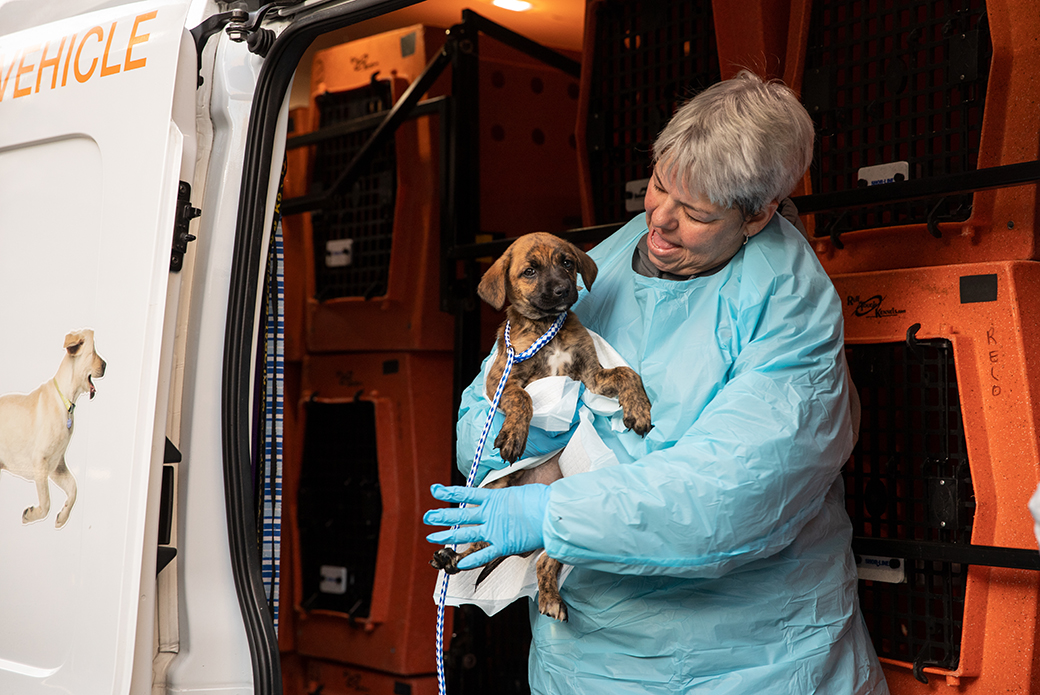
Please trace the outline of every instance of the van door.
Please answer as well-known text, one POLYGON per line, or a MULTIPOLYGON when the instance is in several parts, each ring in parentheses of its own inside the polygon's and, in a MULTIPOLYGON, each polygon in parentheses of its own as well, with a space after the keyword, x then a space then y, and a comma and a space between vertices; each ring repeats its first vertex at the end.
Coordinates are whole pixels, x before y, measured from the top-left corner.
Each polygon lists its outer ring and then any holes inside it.
POLYGON ((158 492, 162 461, 172 327, 165 317, 176 314, 176 286, 171 279, 171 247, 180 180, 190 183, 195 160, 194 109, 196 54, 190 34, 184 30, 187 2, 144 2, 83 14, 0 38, 0 575, 0 693, 128 693, 139 623, 150 628, 153 611, 158 492))

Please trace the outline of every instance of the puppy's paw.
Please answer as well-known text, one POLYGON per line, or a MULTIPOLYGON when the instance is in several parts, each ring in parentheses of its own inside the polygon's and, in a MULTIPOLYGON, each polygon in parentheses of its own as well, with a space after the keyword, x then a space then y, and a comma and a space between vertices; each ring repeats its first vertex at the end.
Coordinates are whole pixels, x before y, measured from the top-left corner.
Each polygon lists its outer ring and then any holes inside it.
POLYGON ((554 597, 549 597, 539 593, 539 610, 542 614, 559 621, 566 622, 568 618, 566 606, 558 595, 554 597))
POLYGON ((24 510, 22 517, 22 523, 25 524, 32 523, 44 518, 48 511, 36 506, 30 506, 24 510))
POLYGON ((621 388, 618 397, 623 410, 623 420, 626 427, 644 437, 653 427, 651 420, 651 404, 637 375, 633 372, 632 381, 621 388))
POLYGON ((521 458, 526 447, 527 433, 526 428, 519 428, 509 427, 507 422, 502 428, 495 441, 495 447, 499 449, 502 457, 507 463, 513 463, 521 458))
POLYGON ((450 548, 442 548, 434 553, 433 557, 430 562, 431 566, 439 570, 443 570, 448 574, 455 574, 460 571, 457 565, 462 556, 450 548))
POLYGON ((653 427, 650 416, 650 410, 649 403, 629 407, 624 409, 624 423, 627 428, 635 432, 641 436, 645 436, 653 427))
POLYGON ((653 427, 652 423, 647 419, 625 418, 624 422, 626 427, 631 430, 644 437, 648 434, 653 427))

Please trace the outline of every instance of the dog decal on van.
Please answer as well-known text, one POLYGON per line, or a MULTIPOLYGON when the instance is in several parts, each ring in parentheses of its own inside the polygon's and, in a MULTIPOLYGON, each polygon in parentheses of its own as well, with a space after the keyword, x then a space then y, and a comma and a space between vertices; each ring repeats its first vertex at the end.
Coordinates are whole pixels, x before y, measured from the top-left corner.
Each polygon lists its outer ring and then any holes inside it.
POLYGON ((104 377, 107 364, 96 351, 93 330, 83 329, 68 333, 64 342, 65 353, 55 375, 28 394, 8 394, 0 396, 0 472, 7 471, 19 477, 36 483, 39 504, 24 509, 22 523, 27 524, 46 518, 50 509, 49 479, 66 493, 66 501, 56 518, 56 529, 64 526, 77 497, 77 484, 66 464, 65 454, 73 433, 75 404, 78 398, 86 392, 92 400, 96 393, 93 379, 104 377))

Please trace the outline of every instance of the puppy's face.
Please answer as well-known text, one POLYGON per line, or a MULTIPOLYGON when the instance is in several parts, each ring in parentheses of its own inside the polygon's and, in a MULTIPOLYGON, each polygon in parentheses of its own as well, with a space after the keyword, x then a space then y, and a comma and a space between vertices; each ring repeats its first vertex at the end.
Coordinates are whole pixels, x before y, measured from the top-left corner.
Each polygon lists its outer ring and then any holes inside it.
POLYGON ((523 316, 536 320, 553 317, 569 309, 577 299, 577 274, 581 274, 586 289, 590 289, 597 272, 595 263, 581 250, 572 244, 550 234, 538 232, 518 238, 486 273, 478 287, 478 295, 497 310, 502 309, 506 300, 523 316))
POLYGON ((87 392, 91 399, 95 396, 96 390, 92 379, 103 377, 107 366, 106 362, 96 353, 93 330, 85 329, 69 333, 65 339, 66 360, 71 367, 72 381, 72 392, 76 394, 87 392))

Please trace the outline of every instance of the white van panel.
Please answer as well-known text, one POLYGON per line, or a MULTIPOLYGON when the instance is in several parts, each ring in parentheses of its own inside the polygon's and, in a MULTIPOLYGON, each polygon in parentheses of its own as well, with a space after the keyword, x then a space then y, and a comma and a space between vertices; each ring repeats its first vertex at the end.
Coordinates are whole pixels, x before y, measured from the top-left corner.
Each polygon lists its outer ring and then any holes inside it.
MULTIPOLYGON (((106 374, 95 382, 97 398, 83 394, 76 403, 65 459, 79 490, 65 525, 54 527, 66 493, 50 482, 51 509, 45 519, 23 525, 23 509, 38 504, 35 484, 0 470, 0 660, 0 692, 26 694, 59 692, 112 694, 129 692, 143 565, 154 563, 154 538, 144 538, 149 508, 149 476, 162 462, 155 459, 156 421, 164 421, 165 401, 157 402, 174 206, 185 138, 170 122, 187 3, 143 1, 0 37, 0 259, 0 397, 41 389, 41 402, 56 402, 52 379, 65 357, 64 338, 71 330, 93 329, 97 350, 107 363, 106 374)), ((0 444, 16 440, 0 420, 0 444)))
POLYGON ((214 132, 205 187, 199 199, 204 210, 194 251, 193 283, 185 360, 181 432, 182 456, 178 518, 178 568, 182 595, 189 599, 180 602, 180 649, 166 673, 166 691, 172 694, 249 695, 253 692, 252 661, 234 581, 225 508, 220 387, 223 377, 223 359, 227 311, 242 172, 253 93, 263 59, 248 52, 244 43, 233 43, 222 33, 209 39, 216 44, 213 74, 207 75, 203 90, 212 89, 210 111, 214 132))
MULTIPOLYGON (((67 329, 95 324, 95 296, 76 287, 75 279, 83 275, 79 269, 97 267, 101 230, 98 202, 101 196, 101 155, 95 141, 80 137, 0 152, 0 180, 7 182, 0 208, 0 286, 19 290, 0 303, 0 326, 4 326, 3 361, 7 368, 0 367, 0 393, 29 393, 54 373, 64 353, 63 341, 67 329), (68 191, 67 204, 56 205, 49 199, 48 188, 23 174, 37 166, 53 173, 53 190, 68 191), (8 327, 33 327, 41 316, 64 328, 48 333, 41 330, 13 331, 8 327), (75 235, 56 235, 36 230, 75 229, 75 235), (45 260, 42 268, 25 260, 29 258, 45 260)), ((76 411, 77 436, 71 439, 66 458, 83 491, 62 533, 55 533, 53 517, 65 498, 55 488, 50 523, 38 522, 21 529, 21 511, 38 503, 35 485, 14 481, 7 472, 0 472, 0 581, 6 595, 29 599, 0 603, 0 623, 15 629, 0 629, 0 669, 46 677, 57 672, 72 647, 75 632, 67 628, 82 596, 68 588, 69 578, 76 576, 83 562, 84 526, 76 521, 96 515, 96 505, 104 502, 87 493, 91 479, 110 478, 113 472, 100 466, 87 472, 75 463, 96 457, 104 443, 91 441, 97 427, 94 421, 103 400, 76 411), (39 610, 40 599, 48 604, 47 610, 39 610)), ((104 342, 100 337, 98 350, 104 355, 104 342)))

